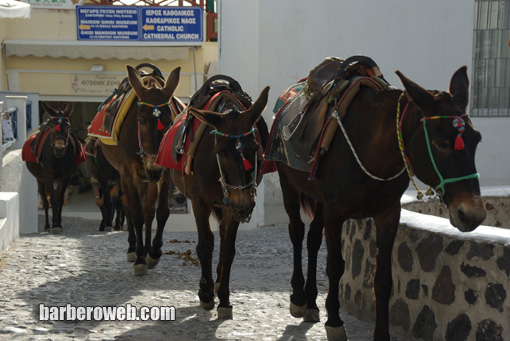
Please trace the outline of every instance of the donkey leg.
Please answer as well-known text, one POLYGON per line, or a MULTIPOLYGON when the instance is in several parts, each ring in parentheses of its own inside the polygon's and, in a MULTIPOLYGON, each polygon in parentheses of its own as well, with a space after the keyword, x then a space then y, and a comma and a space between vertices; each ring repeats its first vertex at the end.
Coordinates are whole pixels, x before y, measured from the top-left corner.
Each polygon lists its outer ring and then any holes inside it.
POLYGON ((317 265, 317 257, 322 241, 322 234, 324 226, 322 207, 322 203, 317 203, 317 205, 313 221, 311 223, 307 238, 308 262, 307 278, 305 286, 305 290, 307 301, 307 309, 303 320, 307 322, 319 322, 320 320, 319 310, 316 303, 316 299, 318 294, 316 279, 317 265))
POLYGON ((147 255, 147 261, 149 268, 155 267, 158 263, 162 254, 163 236, 163 232, 170 213, 168 202, 169 182, 164 180, 168 177, 169 171, 166 169, 162 175, 162 180, 158 185, 158 207, 156 212, 157 228, 152 244, 147 255))
POLYGON ((229 284, 231 268, 235 255, 235 247, 236 237, 239 225, 239 222, 234 221, 234 219, 228 215, 224 215, 224 219, 227 221, 222 221, 220 225, 224 225, 223 229, 224 231, 220 242, 221 266, 221 275, 218 290, 219 305, 218 306, 218 318, 223 319, 233 319, 232 310, 229 299, 230 295, 229 284))
POLYGON ((101 179, 101 191, 103 195, 103 202, 104 216, 103 214, 104 225, 102 230, 99 231, 109 230, 112 228, 112 201, 109 189, 108 182, 106 179, 101 179))
POLYGON ((305 226, 301 219, 300 212, 299 193, 293 191, 283 180, 281 182, 284 204, 285 209, 289 217, 289 223, 288 227, 290 239, 293 246, 293 272, 291 280, 292 292, 290 299, 290 314, 294 317, 299 318, 304 316, 306 312, 306 305, 307 301, 304 289, 305 280, 302 269, 302 248, 304 236, 305 226))
POLYGON ((342 226, 345 220, 337 215, 334 208, 324 212, 326 244, 327 246, 327 272, 329 284, 328 294, 326 300, 326 306, 328 317, 325 326, 327 334, 328 340, 342 341, 347 340, 347 335, 345 329, 344 323, 340 317, 339 312, 340 307, 339 296, 339 282, 344 272, 345 263, 341 251, 341 236, 342 226))
MULTIPOLYGON (((219 259, 217 264, 216 271, 217 276, 214 288, 214 292, 217 293, 219 289, 221 276, 222 266, 224 254, 223 256, 223 249, 220 247, 219 259)), ((224 221, 223 220, 223 212, 221 209, 217 208, 213 208, 214 212, 215 215, 220 222, 224 221)), ((220 246, 223 241, 225 234, 225 225, 220 223, 219 229, 220 241, 220 246)))
POLYGON ((395 206, 383 213, 374 217, 374 221, 376 225, 376 242, 378 250, 376 261, 376 269, 374 281, 374 286, 376 309, 376 317, 374 333, 374 340, 390 340, 389 327, 389 301, 391 293, 392 283, 392 279, 391 256, 394 242, 398 228, 398 224, 400 217, 400 203, 398 202, 395 206))
POLYGON ((123 198, 122 202, 126 216, 126 220, 128 233, 128 239, 127 262, 136 262, 136 235, 134 226, 133 217, 130 210, 131 196, 130 198, 128 183, 122 180, 122 185, 125 190, 123 194, 123 198))
POLYGON ((45 214, 45 231, 49 231, 50 230, 49 217, 48 211, 49 207, 49 204, 47 198, 46 186, 44 182, 40 180, 37 180, 38 190, 45 214))
MULTIPOLYGON (((137 276, 141 276, 147 274, 147 267, 145 259, 145 254, 146 254, 144 246, 143 233, 144 218, 141 200, 138 190, 138 185, 135 179, 131 178, 130 182, 127 186, 129 194, 129 210, 132 221, 136 239, 136 258, 134 266, 134 274, 137 276)), ((131 247, 131 239, 130 241, 130 249, 131 247)))
POLYGON ((192 203, 198 234, 198 241, 196 249, 201 267, 201 278, 199 283, 200 289, 198 293, 201 307, 207 310, 210 310, 214 308, 214 284, 212 276, 212 255, 214 247, 214 236, 210 228, 209 219, 212 209, 202 202, 198 202, 196 198, 192 203))
POLYGON ((154 219, 155 215, 155 204, 157 197, 157 185, 154 183, 147 183, 147 189, 145 197, 145 202, 143 208, 144 219, 145 231, 145 254, 147 255, 151 246, 152 230, 152 223, 154 219))

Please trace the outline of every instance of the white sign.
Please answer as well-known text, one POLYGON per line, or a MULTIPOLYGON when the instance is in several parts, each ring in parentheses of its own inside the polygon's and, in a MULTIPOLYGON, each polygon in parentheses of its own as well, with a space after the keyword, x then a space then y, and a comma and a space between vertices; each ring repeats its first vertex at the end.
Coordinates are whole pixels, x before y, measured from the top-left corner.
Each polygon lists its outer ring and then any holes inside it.
POLYGON ((81 5, 83 2, 83 0, 21 0, 31 5, 33 9, 34 8, 55 9, 75 9, 76 5, 81 5))
POLYGON ((125 77, 125 75, 107 74, 71 74, 71 93, 74 94, 94 96, 107 96, 111 95, 114 89, 118 88, 119 84, 125 77))

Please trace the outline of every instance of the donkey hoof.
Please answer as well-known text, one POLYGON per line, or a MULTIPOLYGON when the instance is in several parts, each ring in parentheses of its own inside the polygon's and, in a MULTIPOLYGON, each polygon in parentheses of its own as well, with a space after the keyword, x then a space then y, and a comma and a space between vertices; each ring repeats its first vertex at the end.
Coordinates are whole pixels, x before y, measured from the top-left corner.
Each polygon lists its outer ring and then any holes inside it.
POLYGON ((132 267, 134 267, 134 275, 137 276, 142 276, 148 274, 147 265, 145 264, 136 264, 132 267))
POLYGON ((216 282, 214 286, 214 293, 218 293, 219 288, 220 284, 219 282, 216 282))
POLYGON ((290 304, 290 313, 292 317, 299 318, 304 317, 307 309, 306 308, 306 304, 302 306, 299 306, 295 304, 291 301, 290 304))
POLYGON ((211 311, 214 307, 214 299, 209 302, 205 302, 201 300, 200 301, 200 306, 205 310, 211 311))
POLYGON ((327 338, 328 341, 348 341, 348 337, 346 332, 345 325, 343 325, 340 327, 325 326, 326 330, 327 338))
POLYGON ((135 262, 137 257, 136 254, 136 252, 128 252, 127 255, 127 261, 130 262, 135 262))
POLYGON ((159 262, 160 258, 153 259, 152 256, 151 258, 149 252, 146 256, 146 262, 149 269, 151 269, 155 267, 159 262))
POLYGON ((61 227, 52 227, 51 232, 55 234, 58 234, 63 232, 63 228, 61 227))
POLYGON ((233 319, 232 307, 218 307, 217 310, 218 315, 218 319, 222 319, 226 320, 229 319, 233 319))
POLYGON ((306 311, 303 317, 303 321, 308 322, 317 323, 315 322, 320 322, 320 316, 319 309, 315 308, 311 309, 306 309, 306 311))

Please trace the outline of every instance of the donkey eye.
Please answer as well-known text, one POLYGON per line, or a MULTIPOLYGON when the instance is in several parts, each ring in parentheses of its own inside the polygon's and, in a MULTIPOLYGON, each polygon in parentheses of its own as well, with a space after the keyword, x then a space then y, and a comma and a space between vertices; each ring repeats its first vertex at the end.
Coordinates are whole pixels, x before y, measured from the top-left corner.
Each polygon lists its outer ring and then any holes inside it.
POLYGON ((143 120, 139 119, 138 122, 140 126, 145 126, 145 124, 143 120))
POLYGON ((448 140, 434 140, 432 143, 435 147, 441 150, 442 150, 446 151, 450 149, 451 145, 450 141, 448 140))

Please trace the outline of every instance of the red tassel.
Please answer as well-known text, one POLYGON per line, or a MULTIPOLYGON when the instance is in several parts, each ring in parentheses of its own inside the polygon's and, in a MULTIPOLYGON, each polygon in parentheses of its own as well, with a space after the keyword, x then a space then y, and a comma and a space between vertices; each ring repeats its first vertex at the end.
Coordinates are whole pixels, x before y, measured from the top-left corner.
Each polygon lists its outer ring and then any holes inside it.
POLYGON ((456 138, 454 148, 456 151, 463 150, 465 147, 464 141, 463 140, 461 134, 458 134, 456 138))
POLYGON ((158 125, 157 127, 159 131, 163 130, 164 128, 164 126, 158 118, 158 125))
POLYGON ((60 125, 56 125, 55 127, 55 131, 61 131, 60 125))
POLYGON ((253 168, 251 164, 247 159, 243 157, 243 164, 246 171, 247 171, 253 168))

